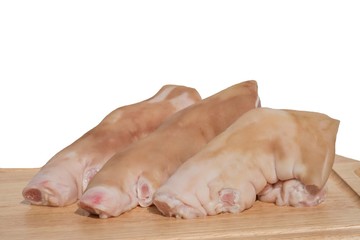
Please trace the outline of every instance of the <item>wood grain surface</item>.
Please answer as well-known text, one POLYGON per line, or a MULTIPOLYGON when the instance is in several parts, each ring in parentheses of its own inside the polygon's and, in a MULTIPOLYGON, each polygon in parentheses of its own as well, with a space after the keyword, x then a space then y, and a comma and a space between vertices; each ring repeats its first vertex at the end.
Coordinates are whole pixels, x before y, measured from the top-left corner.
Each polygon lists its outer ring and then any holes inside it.
POLYGON ((155 207, 145 208, 137 208, 116 218, 100 219, 94 216, 90 216, 78 208, 76 204, 66 207, 54 207, 32 206, 23 201, 21 193, 22 189, 38 169, 0 169, 0 240, 25 239, 128 239, 360 239, 360 162, 343 157, 337 156, 333 171, 327 184, 328 188, 328 194, 325 202, 316 207, 303 208, 285 207, 279 207, 268 203, 256 202, 253 207, 239 214, 225 214, 197 219, 187 220, 164 217, 159 213, 155 207))

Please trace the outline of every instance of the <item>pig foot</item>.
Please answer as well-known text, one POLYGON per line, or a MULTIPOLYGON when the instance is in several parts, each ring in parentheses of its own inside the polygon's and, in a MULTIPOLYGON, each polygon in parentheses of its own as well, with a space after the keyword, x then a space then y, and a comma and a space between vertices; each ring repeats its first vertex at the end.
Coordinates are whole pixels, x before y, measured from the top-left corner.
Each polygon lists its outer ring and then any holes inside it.
POLYGON ((324 201, 326 196, 326 188, 319 189, 314 186, 307 186, 303 184, 298 180, 292 179, 293 180, 280 181, 272 185, 267 185, 258 195, 258 199, 261 201, 274 203, 279 206, 286 206, 303 207, 314 206, 318 205, 324 201))
POLYGON ((98 215, 100 219, 101 218, 105 218, 114 217, 118 216, 124 212, 136 207, 137 203, 134 198, 129 194, 125 194, 121 193, 118 189, 114 187, 104 186, 98 186, 90 189, 85 192, 78 203, 79 207, 87 211, 92 214, 98 215))
POLYGON ((191 205, 186 204, 177 198, 168 194, 157 194, 155 198, 154 199, 154 204, 161 213, 166 216, 171 217, 181 218, 188 219, 200 217, 205 217, 207 212, 203 209, 201 209, 201 210, 191 206, 191 205))
POLYGON ((165 85, 152 97, 146 100, 133 104, 121 107, 116 109, 110 113, 96 126, 87 132, 74 142, 53 156, 41 169, 38 174, 30 182, 23 191, 24 198, 33 204, 40 205, 63 206, 75 203, 87 186, 92 178, 105 163, 115 154, 123 150, 139 139, 144 137, 159 127, 163 121, 175 113, 202 99, 195 89, 182 86, 172 85, 165 85), (73 181, 75 184, 68 184, 68 181, 73 181), (71 180, 67 180, 70 174, 71 180))

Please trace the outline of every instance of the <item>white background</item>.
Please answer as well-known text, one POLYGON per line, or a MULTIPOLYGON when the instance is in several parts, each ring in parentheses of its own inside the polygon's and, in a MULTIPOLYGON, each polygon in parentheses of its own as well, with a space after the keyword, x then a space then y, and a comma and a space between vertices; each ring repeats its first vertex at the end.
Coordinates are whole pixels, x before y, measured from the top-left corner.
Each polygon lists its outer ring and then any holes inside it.
POLYGON ((40 167, 52 156, 94 126, 110 111, 120 106, 137 102, 151 96, 163 85, 169 83, 195 87, 204 98, 234 84, 250 79, 257 79, 263 106, 323 112, 334 118, 341 120, 337 141, 337 153, 351 158, 360 159, 358 140, 360 118, 358 112, 360 99, 358 90, 360 59, 360 9, 355 1, 126 1, 13 1, 0 1, 0 167, 40 167))

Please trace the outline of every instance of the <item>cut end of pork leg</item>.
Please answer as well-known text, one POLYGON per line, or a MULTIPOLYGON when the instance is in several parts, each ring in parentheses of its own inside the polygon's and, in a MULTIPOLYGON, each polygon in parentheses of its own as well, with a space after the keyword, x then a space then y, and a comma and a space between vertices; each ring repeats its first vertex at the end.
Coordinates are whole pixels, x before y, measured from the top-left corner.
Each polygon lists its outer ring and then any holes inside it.
POLYGON ((123 194, 117 189, 112 187, 106 186, 107 187, 101 186, 96 187, 92 188, 85 192, 78 203, 79 207, 87 211, 92 214, 98 215, 100 218, 104 218, 115 217, 135 207, 138 204, 134 201, 130 201, 132 200, 129 195, 123 194))
POLYGON ((223 188, 219 193, 219 202, 216 207, 215 211, 217 214, 225 212, 235 213, 239 213, 244 209, 241 205, 240 198, 240 193, 238 190, 229 188, 223 188))
MULTIPOLYGON (((223 187, 219 190, 216 188, 209 190, 214 193, 210 195, 214 195, 213 201, 210 201, 207 207, 208 215, 213 215, 223 213, 239 213, 253 206, 256 199, 256 194, 254 188, 251 184, 243 184, 238 187, 240 188, 224 187, 229 184, 223 183, 223 187), (216 197, 214 196, 219 195, 216 197)), ((217 181, 220 182, 220 180, 217 181)))
POLYGON ((169 194, 156 194, 154 198, 154 204, 163 215, 170 217, 182 218, 187 219, 202 217, 204 217, 207 215, 205 211, 206 210, 201 209, 201 210, 186 204, 177 198, 172 196, 169 194))
POLYGON ((61 195, 59 193, 53 192, 49 189, 44 188, 37 186, 33 186, 31 187, 27 187, 23 190, 22 194, 25 200, 29 202, 34 205, 38 205, 59 206, 63 206, 63 204, 59 197, 57 197, 61 195))
POLYGON ((37 205, 42 203, 42 194, 40 190, 36 188, 27 188, 29 189, 24 189, 23 193, 22 193, 25 199, 34 204, 37 205))
POLYGON ((153 202, 153 196, 155 191, 151 183, 145 178, 141 176, 138 181, 137 184, 137 194, 138 202, 141 207, 146 207, 150 206, 153 202))
POLYGON ((23 190, 22 194, 25 200, 29 201, 32 205, 44 205, 60 207, 68 205, 76 201, 77 194, 76 189, 72 186, 53 181, 47 180, 41 180, 41 177, 37 177, 33 179, 35 180, 29 183, 23 190))

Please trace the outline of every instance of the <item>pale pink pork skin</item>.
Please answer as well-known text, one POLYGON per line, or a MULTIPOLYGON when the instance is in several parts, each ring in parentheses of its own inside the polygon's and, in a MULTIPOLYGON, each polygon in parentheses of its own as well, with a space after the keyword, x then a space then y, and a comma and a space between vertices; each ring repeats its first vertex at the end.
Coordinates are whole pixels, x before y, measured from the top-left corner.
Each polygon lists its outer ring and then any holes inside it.
POLYGON ((239 213, 253 206, 258 196, 259 200, 280 205, 299 206, 314 206, 325 200, 325 186, 333 165, 335 154, 335 144, 339 121, 320 113, 290 110, 279 110, 267 108, 257 108, 246 113, 227 129, 216 137, 210 143, 181 166, 177 170, 156 192, 153 201, 156 206, 163 215, 181 218, 195 218, 227 212, 234 213, 239 213))
POLYGON ((115 153, 127 147, 132 143, 145 136, 154 130, 167 118, 174 113, 195 103, 202 99, 195 89, 183 86, 173 85, 165 85, 152 97, 141 102, 121 107, 113 111, 109 114, 95 127, 89 131, 73 143, 62 150, 50 159, 30 181, 24 189, 22 193, 24 198, 32 204, 37 205, 60 206, 65 206, 76 202, 88 184, 91 178, 98 172, 108 159, 112 157, 115 153))
POLYGON ((91 181, 79 202, 79 206, 93 214, 97 214, 101 218, 115 217, 138 206, 146 207, 152 204, 153 195, 157 188, 166 181, 171 174, 185 161, 198 151, 217 135, 224 130, 245 112, 259 106, 257 82, 252 80, 240 83, 230 87, 191 106, 173 115, 155 131, 147 137, 133 144, 125 150, 114 155, 91 181))

